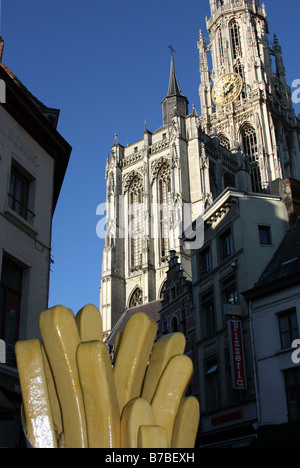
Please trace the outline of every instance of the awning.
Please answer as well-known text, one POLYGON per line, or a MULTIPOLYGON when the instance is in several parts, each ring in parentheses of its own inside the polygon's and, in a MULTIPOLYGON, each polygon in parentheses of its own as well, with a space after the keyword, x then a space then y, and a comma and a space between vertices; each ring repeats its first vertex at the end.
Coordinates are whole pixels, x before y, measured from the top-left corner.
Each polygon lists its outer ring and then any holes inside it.
POLYGON ((9 420, 13 419, 16 411, 14 407, 6 397, 0 390, 0 420, 9 420))

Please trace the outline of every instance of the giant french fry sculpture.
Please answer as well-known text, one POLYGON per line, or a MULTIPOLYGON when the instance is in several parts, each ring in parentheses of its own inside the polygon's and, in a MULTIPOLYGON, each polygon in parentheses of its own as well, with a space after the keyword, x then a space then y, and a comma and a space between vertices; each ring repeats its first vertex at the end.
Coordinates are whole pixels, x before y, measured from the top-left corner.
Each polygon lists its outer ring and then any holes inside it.
POLYGON ((193 375, 193 363, 185 354, 185 336, 179 333, 165 335, 156 341, 157 324, 144 313, 138 312, 129 319, 123 334, 119 338, 113 366, 107 346, 103 342, 102 321, 100 311, 94 305, 86 305, 75 317, 72 311, 60 305, 42 312, 40 318, 41 343, 37 340, 18 341, 15 350, 22 395, 26 435, 31 445, 36 448, 194 448, 200 417, 199 403, 195 397, 186 397, 186 391, 193 375))

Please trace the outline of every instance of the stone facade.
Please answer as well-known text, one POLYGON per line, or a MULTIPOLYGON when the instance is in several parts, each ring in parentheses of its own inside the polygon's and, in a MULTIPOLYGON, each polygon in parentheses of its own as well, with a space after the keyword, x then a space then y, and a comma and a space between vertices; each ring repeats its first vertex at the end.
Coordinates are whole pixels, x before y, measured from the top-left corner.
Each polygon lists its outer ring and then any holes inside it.
POLYGON ((288 86, 281 48, 275 35, 272 44, 268 38, 268 29, 267 16, 264 5, 260 6, 260 0, 210 0, 211 16, 207 21, 210 44, 206 44, 201 31, 198 46, 200 57, 200 66, 201 82, 199 90, 201 102, 201 121, 204 131, 209 135, 217 135, 221 142, 229 149, 240 147, 244 153, 248 163, 252 182, 252 190, 258 192, 271 190, 270 184, 273 180, 289 178, 300 179, 299 122, 295 115, 291 97, 291 90, 288 86), (235 101, 227 105, 216 105, 213 101, 213 88, 221 77, 234 72, 243 78, 242 92, 235 101), (211 55, 213 70, 211 74, 208 68, 208 54, 211 55))
MULTIPOLYGON (((190 211, 188 225, 222 192, 227 185, 247 184, 247 176, 239 153, 233 154, 221 146, 217 138, 209 138, 201 129, 199 117, 194 107, 191 114, 183 115, 187 110, 187 103, 183 96, 171 94, 164 99, 163 106, 170 99, 172 103, 180 100, 185 102, 186 106, 181 108, 181 116, 174 105, 171 121, 152 133, 145 127, 143 139, 127 147, 120 145, 116 137, 106 167, 107 199, 107 226, 102 265, 101 298, 100 309, 103 315, 104 328, 108 333, 126 309, 135 305, 147 303, 161 298, 168 267, 169 251, 174 250, 178 255, 181 263, 186 271, 191 275, 190 257, 182 239, 182 230, 185 205, 190 211)), ((175 72, 174 63, 172 58, 170 83, 175 72)))

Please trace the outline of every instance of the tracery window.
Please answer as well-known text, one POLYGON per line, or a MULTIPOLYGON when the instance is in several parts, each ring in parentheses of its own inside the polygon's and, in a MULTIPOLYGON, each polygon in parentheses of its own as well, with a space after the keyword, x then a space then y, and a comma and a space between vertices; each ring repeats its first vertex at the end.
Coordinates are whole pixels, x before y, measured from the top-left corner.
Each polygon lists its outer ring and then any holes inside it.
POLYGON ((227 149, 230 150, 230 140, 224 135, 219 135, 219 139, 220 145, 221 145, 227 149))
POLYGON ((135 307, 139 306, 143 304, 143 292, 141 288, 137 287, 134 291, 131 297, 129 305, 129 308, 135 307))
POLYGON ((160 241, 160 251, 161 261, 165 260, 169 253, 169 236, 170 228, 169 230, 170 215, 171 193, 171 189, 170 168, 168 164, 164 163, 160 169, 158 176, 158 184, 160 211, 159 209, 160 241))
POLYGON ((245 98, 247 97, 247 93, 245 77, 245 72, 244 67, 241 63, 238 59, 234 68, 235 73, 239 74, 243 79, 243 87, 241 95, 244 99, 245 98))
POLYGON ((218 29, 217 35, 218 45, 219 47, 220 63, 222 66, 224 63, 224 48, 222 34, 220 29, 218 29))
POLYGON ((129 188, 129 234, 130 256, 130 265, 131 271, 142 268, 143 236, 144 229, 143 214, 143 186, 141 177, 135 176, 132 181, 129 188))
POLYGON ((252 126, 248 124, 243 128, 242 133, 243 148, 244 152, 247 157, 250 164, 251 170, 251 174, 252 190, 259 193, 262 192, 262 186, 259 162, 258 147, 256 131, 252 126))
POLYGON ((230 25, 230 31, 232 47, 233 58, 236 59, 241 56, 241 44, 240 33, 240 29, 236 21, 234 20, 233 20, 230 25))

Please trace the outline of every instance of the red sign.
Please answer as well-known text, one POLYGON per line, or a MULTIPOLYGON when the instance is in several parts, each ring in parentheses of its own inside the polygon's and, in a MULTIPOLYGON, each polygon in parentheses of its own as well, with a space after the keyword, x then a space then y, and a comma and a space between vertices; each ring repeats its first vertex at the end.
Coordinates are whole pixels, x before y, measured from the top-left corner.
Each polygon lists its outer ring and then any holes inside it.
POLYGON ((243 390, 247 389, 246 377, 245 370, 244 353, 243 348, 242 325, 241 320, 229 320, 228 322, 229 342, 231 361, 232 386, 234 390, 235 389, 243 390))

